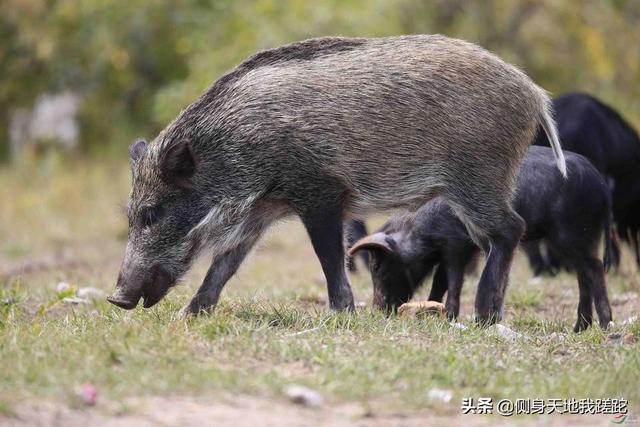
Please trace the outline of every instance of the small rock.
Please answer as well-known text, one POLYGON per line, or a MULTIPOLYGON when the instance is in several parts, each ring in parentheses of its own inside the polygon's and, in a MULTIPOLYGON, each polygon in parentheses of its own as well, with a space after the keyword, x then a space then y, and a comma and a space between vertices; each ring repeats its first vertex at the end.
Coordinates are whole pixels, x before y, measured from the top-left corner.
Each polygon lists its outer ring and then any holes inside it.
POLYGON ((612 341, 614 340, 618 340, 622 338, 623 334, 624 333, 618 332, 617 333, 613 333, 608 336, 608 339, 612 341))
POLYGON ((96 388, 91 384, 83 384, 76 389, 76 396, 84 405, 89 406, 93 406, 97 403, 97 399, 98 395, 96 388))
POLYGON ((532 285, 538 285, 542 284, 544 280, 540 277, 536 276, 537 277, 533 277, 528 280, 528 283, 532 285))
POLYGON ((76 293, 76 297, 84 299, 102 299, 106 296, 105 292, 99 289, 91 287, 82 287, 76 293))
POLYGON ((616 333, 613 333, 609 335, 608 339, 612 344, 616 344, 621 345, 626 344, 628 345, 636 343, 637 341, 636 337, 630 333, 625 333, 620 332, 616 333))
POLYGON ((566 333, 562 333, 554 332, 549 335, 549 338, 559 340, 557 341, 562 341, 566 340, 567 336, 567 334, 566 333))
POLYGON ((421 301, 417 302, 411 302, 403 304, 399 307, 398 312, 399 316, 404 317, 416 317, 420 315, 427 314, 431 314, 444 315, 444 310, 445 308, 443 303, 432 301, 421 301))
POLYGON ((453 322, 449 324, 453 327, 453 328, 463 330, 467 328, 464 324, 457 322, 453 322))
POLYGON ((361 308, 363 308, 367 306, 366 302, 364 301, 360 301, 356 303, 356 307, 361 308))
POLYGON ((446 403, 450 402, 452 398, 452 392, 449 390, 440 389, 436 388, 432 388, 434 389, 430 389, 427 393, 427 397, 431 400, 437 400, 446 403))
POLYGON ((294 403, 305 406, 314 407, 320 407, 323 403, 323 399, 321 395, 317 392, 313 390, 303 386, 297 385, 289 385, 285 391, 285 393, 289 399, 294 403))
POLYGON ((316 328, 312 328, 296 332, 285 335, 286 336, 291 337, 295 336, 299 336, 315 332, 321 329, 320 327, 314 327, 316 328))
POLYGON ((62 281, 58 283, 56 287, 56 292, 59 293, 63 292, 67 290, 71 287, 69 283, 62 281))
POLYGON ((517 339, 522 338, 522 335, 505 326, 501 324, 496 324, 491 326, 488 330, 505 339, 509 341, 514 341, 517 339))
POLYGON ((626 326, 626 325, 630 325, 637 322, 638 320, 638 315, 634 315, 625 320, 622 324, 626 326))
POLYGON ((88 300, 82 298, 72 297, 66 297, 62 299, 63 302, 75 305, 83 304, 87 304, 88 302, 88 300))

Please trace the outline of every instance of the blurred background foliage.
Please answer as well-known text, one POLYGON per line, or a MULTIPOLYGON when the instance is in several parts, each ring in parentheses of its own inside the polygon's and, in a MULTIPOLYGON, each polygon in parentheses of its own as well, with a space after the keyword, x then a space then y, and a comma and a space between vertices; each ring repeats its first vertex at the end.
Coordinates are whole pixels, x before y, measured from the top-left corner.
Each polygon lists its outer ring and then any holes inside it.
POLYGON ((554 0, 432 0, 328 0, 318 1, 296 0, 130 0, 126 2, 114 0, 1 0, 0 5, 0 158, 9 159, 8 138, 10 117, 15 108, 31 108, 39 95, 70 90, 81 95, 78 116, 80 153, 126 157, 125 148, 136 135, 151 138, 222 74, 256 51, 293 41, 323 35, 382 36, 412 33, 439 33, 476 42, 523 68, 537 82, 555 95, 579 89, 594 94, 615 107, 637 127, 640 123, 640 0, 604 0, 582 1, 554 0))

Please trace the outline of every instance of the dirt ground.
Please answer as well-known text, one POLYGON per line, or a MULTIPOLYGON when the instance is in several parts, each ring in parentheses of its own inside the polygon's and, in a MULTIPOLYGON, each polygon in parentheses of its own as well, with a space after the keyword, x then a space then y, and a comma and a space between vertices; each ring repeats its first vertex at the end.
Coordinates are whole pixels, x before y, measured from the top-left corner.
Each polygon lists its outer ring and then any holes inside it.
POLYGON ((517 425, 540 426, 610 426, 614 417, 605 415, 564 415, 518 418, 508 418, 495 415, 465 415, 461 414, 437 415, 427 412, 395 413, 378 413, 370 407, 366 408, 357 404, 329 405, 318 408, 308 408, 285 401, 242 395, 225 395, 213 397, 148 397, 127 400, 124 404, 102 403, 99 408, 80 409, 57 405, 51 402, 24 405, 10 418, 0 418, 0 424, 8 426, 40 426, 83 427, 87 426, 122 427, 209 425, 259 426, 276 427, 284 425, 297 427, 316 426, 369 426, 374 427, 391 426, 450 426, 517 425))

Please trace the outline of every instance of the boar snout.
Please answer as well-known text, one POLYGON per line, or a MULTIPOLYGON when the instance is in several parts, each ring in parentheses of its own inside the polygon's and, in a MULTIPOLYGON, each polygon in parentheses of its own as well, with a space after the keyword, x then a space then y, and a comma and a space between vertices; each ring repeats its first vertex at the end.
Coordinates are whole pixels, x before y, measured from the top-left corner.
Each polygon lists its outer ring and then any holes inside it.
POLYGON ((123 309, 130 310, 136 307, 140 298, 141 297, 135 298, 130 298, 122 292, 117 290, 112 296, 106 297, 107 301, 123 309))
POLYGON ((166 294, 175 281, 172 277, 165 269, 157 265, 145 270, 137 269, 129 273, 122 271, 119 276, 114 294, 106 299, 111 303, 121 308, 129 310, 135 308, 142 297, 144 308, 150 308, 159 302, 166 294))
POLYGON ((107 301, 123 309, 130 310, 136 307, 142 295, 141 287, 136 287, 126 283, 122 270, 118 277, 115 291, 111 296, 107 297, 107 301))

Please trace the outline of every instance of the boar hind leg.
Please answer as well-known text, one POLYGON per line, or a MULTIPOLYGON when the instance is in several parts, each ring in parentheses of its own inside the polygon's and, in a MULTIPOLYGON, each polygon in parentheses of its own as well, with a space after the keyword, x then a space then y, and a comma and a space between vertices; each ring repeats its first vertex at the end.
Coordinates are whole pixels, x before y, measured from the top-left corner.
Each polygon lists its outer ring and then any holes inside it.
POLYGON ((600 260, 594 257, 585 257, 581 262, 577 263, 577 272, 579 287, 579 292, 578 319, 574 328, 575 333, 586 329, 592 322, 592 303, 595 303, 595 307, 598 314, 600 325, 603 329, 607 329, 612 319, 611 308, 609 303, 605 281, 603 264, 600 260))
POLYGON ((604 268, 603 263, 597 255, 602 230, 595 228, 589 228, 590 223, 578 222, 572 225, 562 222, 562 232, 551 230, 548 244, 551 251, 559 255, 566 265, 571 266, 576 273, 579 287, 579 298, 576 323, 574 327, 574 332, 580 332, 588 328, 593 323, 593 306, 595 306, 602 329, 607 329, 612 319, 612 313, 607 293, 604 268))
POLYGON ((546 272, 550 272, 550 267, 547 260, 543 257, 540 246, 540 242, 536 240, 537 241, 522 242, 521 246, 525 253, 527 257, 534 276, 537 277, 541 275, 546 272))
POLYGON ((327 283, 330 307, 335 310, 354 310, 354 305, 352 291, 346 274, 345 263, 345 255, 343 237, 343 227, 342 210, 341 206, 326 206, 320 209, 310 210, 300 214, 311 240, 314 250, 320 261, 327 283))
POLYGON ((465 224, 473 240, 484 250, 487 260, 478 285, 475 305, 477 321, 483 324, 492 324, 498 322, 502 319, 503 303, 513 256, 519 241, 524 232, 525 225, 523 220, 510 206, 506 205, 499 209, 489 203, 476 200, 474 204, 468 204, 469 208, 456 209, 456 212, 465 224))

